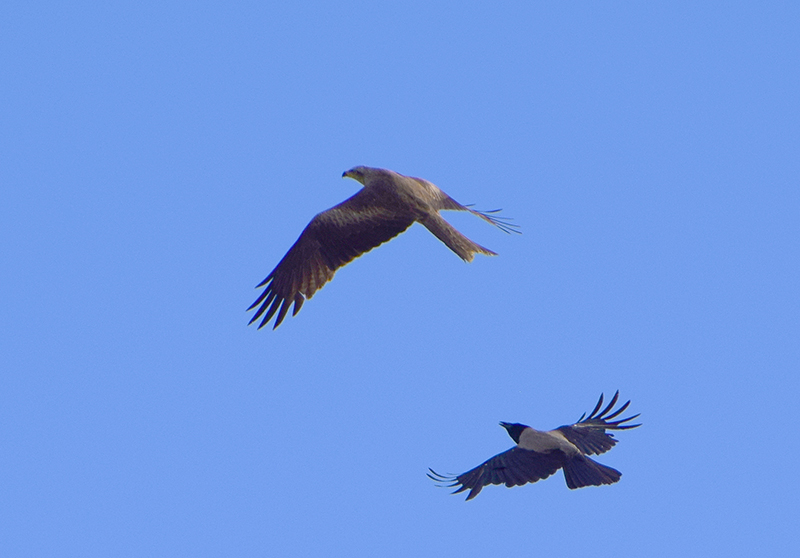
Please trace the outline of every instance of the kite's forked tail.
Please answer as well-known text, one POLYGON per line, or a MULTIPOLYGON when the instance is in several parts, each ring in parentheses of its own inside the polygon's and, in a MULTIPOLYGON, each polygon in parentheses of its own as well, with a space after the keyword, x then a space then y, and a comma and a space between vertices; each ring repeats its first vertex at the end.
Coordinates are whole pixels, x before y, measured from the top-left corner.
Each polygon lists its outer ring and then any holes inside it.
POLYGON ((460 257, 467 262, 471 262, 474 258, 474 253, 479 253, 487 255, 497 255, 496 253, 481 246, 467 238, 441 217, 437 212, 425 218, 421 222, 426 228, 460 257))

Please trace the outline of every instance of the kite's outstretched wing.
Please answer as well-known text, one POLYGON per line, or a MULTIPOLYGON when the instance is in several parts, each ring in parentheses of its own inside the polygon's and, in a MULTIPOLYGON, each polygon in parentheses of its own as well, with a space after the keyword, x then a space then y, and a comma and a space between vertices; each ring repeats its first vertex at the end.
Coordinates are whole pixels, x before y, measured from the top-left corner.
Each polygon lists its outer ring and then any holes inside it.
POLYGON ((368 189, 362 189, 349 199, 315 216, 277 266, 256 288, 265 287, 263 292, 247 311, 259 307, 249 323, 253 323, 263 316, 259 330, 278 312, 273 329, 281 324, 291 304, 294 303, 293 315, 297 314, 304 302, 332 278, 337 270, 354 259, 405 231, 414 221, 413 216, 382 206, 375 198, 375 193, 368 189))

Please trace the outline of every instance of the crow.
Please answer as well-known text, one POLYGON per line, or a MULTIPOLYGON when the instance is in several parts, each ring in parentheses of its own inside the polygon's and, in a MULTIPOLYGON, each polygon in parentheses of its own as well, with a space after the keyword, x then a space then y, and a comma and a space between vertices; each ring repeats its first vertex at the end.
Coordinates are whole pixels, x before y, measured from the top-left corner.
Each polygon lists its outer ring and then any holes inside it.
POLYGON ((448 487, 458 487, 454 494, 469 490, 466 500, 470 500, 479 494, 483 487, 492 484, 504 484, 509 487, 531 483, 547 478, 559 469, 563 469, 566 483, 570 489, 616 483, 622 474, 615 469, 598 463, 586 456, 606 452, 616 444, 617 440, 605 430, 623 430, 635 428, 642 424, 624 424, 640 416, 639 414, 613 421, 629 406, 630 400, 609 415, 618 399, 618 390, 608 405, 598 413, 603 403, 602 393, 595 408, 588 416, 584 413, 576 423, 547 431, 540 431, 519 423, 500 422, 517 445, 493 457, 474 469, 456 476, 442 475, 429 468, 428 477, 448 487))

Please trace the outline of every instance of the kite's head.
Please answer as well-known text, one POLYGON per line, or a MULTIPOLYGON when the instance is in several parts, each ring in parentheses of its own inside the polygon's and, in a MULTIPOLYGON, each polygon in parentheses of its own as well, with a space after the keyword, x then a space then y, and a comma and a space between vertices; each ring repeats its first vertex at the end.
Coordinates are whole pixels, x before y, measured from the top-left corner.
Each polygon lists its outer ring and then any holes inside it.
POLYGON ((357 166, 348 170, 343 173, 342 177, 346 177, 351 178, 363 184, 365 181, 368 168, 363 166, 357 166))

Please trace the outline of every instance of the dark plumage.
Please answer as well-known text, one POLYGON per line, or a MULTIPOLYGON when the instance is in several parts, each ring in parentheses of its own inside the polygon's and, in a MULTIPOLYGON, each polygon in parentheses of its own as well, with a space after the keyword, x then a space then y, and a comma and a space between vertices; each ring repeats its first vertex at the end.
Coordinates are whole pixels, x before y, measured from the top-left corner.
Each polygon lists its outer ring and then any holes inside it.
POLYGON ((638 417, 638 414, 619 420, 613 420, 628 408, 630 400, 611 414, 612 409, 618 400, 618 390, 609 404, 599 412, 603 402, 602 393, 595 408, 588 416, 584 414, 575 424, 562 426, 550 431, 539 431, 522 424, 500 422, 517 445, 510 449, 493 457, 474 469, 457 476, 441 475, 430 469, 428 475, 434 481, 446 483, 450 487, 458 487, 454 494, 469 490, 467 501, 478 495, 484 486, 492 484, 504 484, 509 487, 535 482, 548 477, 559 469, 563 469, 567 485, 570 489, 616 483, 620 478, 621 472, 590 459, 588 455, 601 454, 611 449, 618 442, 608 430, 622 430, 636 428, 641 424, 627 425, 623 424, 638 417))
POLYGON ((498 211, 480 212, 458 203, 427 180, 405 176, 389 170, 359 166, 343 173, 343 177, 350 177, 363 184, 363 188, 352 197, 314 217, 278 265, 256 288, 264 287, 264 291, 247 310, 257 309, 249 324, 263 317, 259 329, 277 315, 273 329, 280 325, 293 302, 293 316, 298 313, 304 302, 334 276, 335 271, 359 256, 400 234, 415 222, 422 224, 461 258, 471 262, 475 253, 490 255, 496 254, 466 238, 439 215, 440 210, 469 211, 506 232, 517 232, 512 224, 493 214, 498 211))

